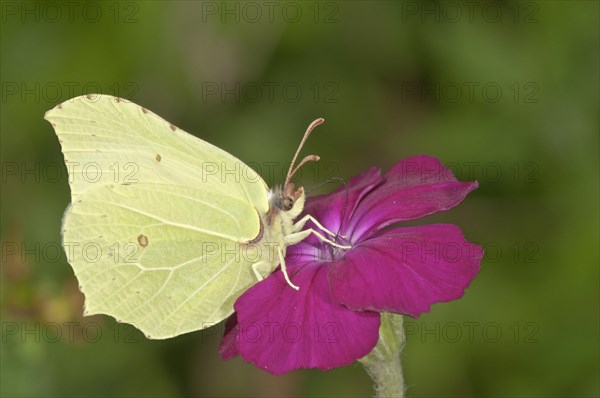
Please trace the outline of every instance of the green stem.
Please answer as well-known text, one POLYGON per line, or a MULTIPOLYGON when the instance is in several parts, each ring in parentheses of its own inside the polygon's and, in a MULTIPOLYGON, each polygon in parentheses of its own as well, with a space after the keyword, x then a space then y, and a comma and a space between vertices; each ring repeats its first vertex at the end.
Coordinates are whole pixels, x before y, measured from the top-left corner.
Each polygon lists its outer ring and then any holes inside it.
POLYGON ((381 313, 381 323, 378 342, 374 349, 366 356, 359 360, 375 384, 376 397, 381 398, 386 397, 396 397, 403 398, 405 391, 404 383, 400 359, 405 342, 405 337, 403 325, 403 316, 390 313, 381 313))

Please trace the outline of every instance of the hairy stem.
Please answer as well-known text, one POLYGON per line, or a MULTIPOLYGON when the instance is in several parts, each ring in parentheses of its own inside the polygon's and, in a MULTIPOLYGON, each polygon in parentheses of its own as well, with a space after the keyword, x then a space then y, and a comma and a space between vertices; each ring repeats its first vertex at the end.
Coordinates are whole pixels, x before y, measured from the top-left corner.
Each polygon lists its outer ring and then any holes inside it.
POLYGON ((359 360, 375 384, 376 397, 380 398, 387 397, 404 397, 405 390, 401 364, 401 355, 405 342, 405 337, 403 325, 403 316, 390 313, 381 313, 381 323, 378 342, 374 349, 366 356, 359 360))

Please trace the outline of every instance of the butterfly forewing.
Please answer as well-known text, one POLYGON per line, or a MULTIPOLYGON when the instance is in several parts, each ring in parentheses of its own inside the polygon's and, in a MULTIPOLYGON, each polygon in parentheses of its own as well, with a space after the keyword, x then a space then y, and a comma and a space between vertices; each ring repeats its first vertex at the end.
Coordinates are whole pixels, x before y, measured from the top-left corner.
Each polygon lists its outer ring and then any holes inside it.
POLYGON ((73 98, 45 114, 59 137, 69 174, 72 202, 63 219, 63 239, 65 250, 86 298, 87 314, 106 313, 121 321, 133 324, 152 338, 165 338, 210 326, 231 314, 234 300, 256 280, 250 268, 257 258, 245 255, 239 249, 260 235, 260 216, 268 210, 266 184, 257 174, 230 154, 182 131, 151 112, 131 102, 109 96, 95 96, 73 98))

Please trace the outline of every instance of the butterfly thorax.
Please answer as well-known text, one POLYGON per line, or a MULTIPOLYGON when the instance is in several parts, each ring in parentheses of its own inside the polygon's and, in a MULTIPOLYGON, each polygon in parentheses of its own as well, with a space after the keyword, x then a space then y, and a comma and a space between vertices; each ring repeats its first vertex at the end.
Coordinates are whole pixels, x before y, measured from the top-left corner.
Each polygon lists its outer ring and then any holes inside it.
POLYGON ((267 213, 261 216, 261 229, 259 235, 255 240, 261 247, 264 254, 268 254, 265 258, 266 262, 271 263, 273 268, 269 273, 273 271, 279 264, 277 250, 280 249, 284 255, 288 244, 286 242, 285 237, 293 233, 294 221, 303 210, 305 201, 305 194, 302 187, 295 191, 293 184, 288 184, 287 190, 278 185, 268 191, 268 195, 269 209, 267 213))

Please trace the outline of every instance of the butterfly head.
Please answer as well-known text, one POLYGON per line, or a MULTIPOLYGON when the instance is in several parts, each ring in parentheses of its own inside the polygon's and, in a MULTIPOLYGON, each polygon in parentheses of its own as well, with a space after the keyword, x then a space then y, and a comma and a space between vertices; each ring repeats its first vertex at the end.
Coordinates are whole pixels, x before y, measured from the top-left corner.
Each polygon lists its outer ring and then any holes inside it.
POLYGON ((277 186, 272 189, 269 193, 269 198, 270 208, 276 212, 285 214, 289 219, 293 220, 302 212, 306 198, 304 189, 301 185, 297 190, 291 179, 300 168, 306 163, 310 161, 317 161, 321 158, 315 155, 309 155, 305 157, 295 167, 295 162, 302 147, 310 134, 314 128, 324 122, 324 118, 319 118, 312 122, 307 129, 301 142, 293 158, 288 170, 285 182, 283 187, 277 186))
POLYGON ((270 208, 279 213, 285 213, 287 217, 294 219, 301 213, 304 207, 305 199, 305 194, 303 186, 296 189, 292 182, 284 187, 279 186, 275 186, 269 194, 270 208))

